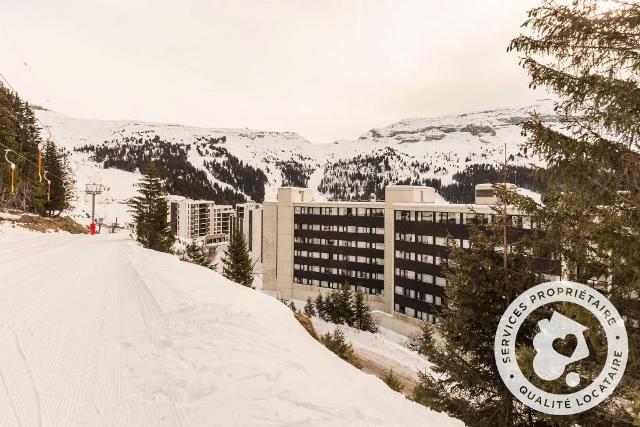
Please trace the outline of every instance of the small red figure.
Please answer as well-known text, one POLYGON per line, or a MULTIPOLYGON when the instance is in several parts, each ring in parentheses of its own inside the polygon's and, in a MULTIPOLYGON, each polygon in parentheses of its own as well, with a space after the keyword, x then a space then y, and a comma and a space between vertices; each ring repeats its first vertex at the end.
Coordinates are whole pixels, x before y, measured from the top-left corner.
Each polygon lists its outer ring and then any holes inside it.
POLYGON ((96 225, 93 221, 90 225, 90 233, 91 235, 95 235, 96 233, 96 225))

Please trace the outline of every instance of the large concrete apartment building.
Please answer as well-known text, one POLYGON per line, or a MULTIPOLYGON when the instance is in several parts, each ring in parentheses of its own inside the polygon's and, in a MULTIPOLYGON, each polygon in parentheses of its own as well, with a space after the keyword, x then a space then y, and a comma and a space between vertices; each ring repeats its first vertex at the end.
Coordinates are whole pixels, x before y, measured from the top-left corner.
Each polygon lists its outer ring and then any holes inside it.
MULTIPOLYGON (((436 323, 446 300, 443 291, 445 280, 441 265, 448 255, 447 236, 452 236, 462 248, 469 247, 469 223, 473 220, 492 221, 495 213, 491 206, 498 202, 490 184, 476 186, 476 199, 473 205, 435 203, 435 191, 432 187, 410 186, 387 186, 384 201, 346 202, 326 202, 314 201, 311 189, 286 187, 278 189, 277 202, 264 202, 262 233, 263 289, 277 292, 282 298, 303 300, 348 284, 365 292, 370 305, 384 314, 380 320, 383 325, 402 333, 410 333, 423 322, 436 323)), ((513 225, 510 230, 511 238, 516 239, 532 231, 531 220, 509 207, 507 212, 513 225)), ((537 268, 555 278, 559 268, 558 263, 540 259, 537 268)))

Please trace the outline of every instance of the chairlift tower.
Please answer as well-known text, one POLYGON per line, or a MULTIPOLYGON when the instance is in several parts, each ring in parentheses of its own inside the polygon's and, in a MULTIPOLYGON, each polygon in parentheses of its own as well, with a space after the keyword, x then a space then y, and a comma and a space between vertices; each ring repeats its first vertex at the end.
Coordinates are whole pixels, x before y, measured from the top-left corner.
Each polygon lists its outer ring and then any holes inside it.
POLYGON ((103 185, 101 184, 97 184, 94 183, 90 184, 86 184, 85 193, 92 196, 92 207, 91 214, 92 224, 95 224, 95 196, 101 194, 103 190, 103 185))

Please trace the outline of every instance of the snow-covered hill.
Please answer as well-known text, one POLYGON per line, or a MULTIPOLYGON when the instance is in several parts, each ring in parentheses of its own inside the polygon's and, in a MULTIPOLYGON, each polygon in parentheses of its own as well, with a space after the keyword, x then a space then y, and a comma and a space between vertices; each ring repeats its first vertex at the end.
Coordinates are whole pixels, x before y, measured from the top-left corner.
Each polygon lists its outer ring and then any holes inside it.
MULTIPOLYGON (((117 217, 126 222, 129 216, 121 203, 135 192, 133 185, 139 177, 138 168, 149 160, 155 160, 165 167, 172 193, 195 198, 206 198, 231 203, 250 198, 258 201, 273 199, 277 188, 282 185, 309 186, 328 198, 363 198, 373 192, 380 193, 384 185, 396 183, 416 183, 432 185, 439 188, 460 182, 459 173, 473 173, 471 180, 478 176, 478 171, 468 171, 475 164, 497 165, 504 158, 503 146, 506 142, 509 162, 513 167, 525 167, 537 161, 521 155, 519 146, 523 141, 518 124, 536 112, 548 123, 558 122, 551 100, 544 100, 530 107, 486 111, 447 117, 405 120, 382 128, 371 129, 355 141, 340 140, 330 144, 313 144, 297 134, 289 132, 269 132, 244 129, 207 129, 168 124, 77 119, 50 111, 38 110, 37 115, 51 130, 57 141, 71 151, 70 159, 78 181, 77 212, 86 216, 89 204, 82 191, 85 183, 93 181, 107 185, 110 189, 99 201, 97 214, 111 222, 117 217)), ((514 172, 514 179, 528 185, 525 169, 514 172)), ((463 197, 464 192, 443 188, 443 195, 450 197, 463 197)), ((480 170, 485 178, 486 170, 480 170)))
POLYGON ((282 303, 261 293, 229 282, 210 270, 180 261, 174 256, 146 250, 124 235, 87 236, 60 233, 40 234, 0 224, 0 398, 0 425, 26 425, 69 426, 73 425, 162 426, 222 425, 227 426, 279 425, 386 426, 463 425, 457 421, 407 400, 387 387, 382 381, 349 365, 311 338, 282 303))

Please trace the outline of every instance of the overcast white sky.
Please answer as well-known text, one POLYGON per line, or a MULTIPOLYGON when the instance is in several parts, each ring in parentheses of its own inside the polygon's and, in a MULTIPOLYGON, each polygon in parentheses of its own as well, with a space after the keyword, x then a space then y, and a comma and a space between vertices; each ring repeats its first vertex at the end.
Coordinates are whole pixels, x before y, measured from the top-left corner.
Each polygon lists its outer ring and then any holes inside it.
POLYGON ((313 142, 327 142, 342 138, 353 139, 373 127, 383 126, 405 118, 435 116, 497 107, 524 106, 546 95, 528 90, 528 76, 517 64, 517 55, 505 53, 509 40, 517 34, 528 10, 540 0, 349 0, 218 1, 214 0, 2 0, 0 27, 0 69, 25 99, 76 117, 112 119, 126 118, 214 127, 248 127, 256 129, 297 131, 313 142))

